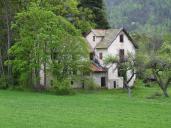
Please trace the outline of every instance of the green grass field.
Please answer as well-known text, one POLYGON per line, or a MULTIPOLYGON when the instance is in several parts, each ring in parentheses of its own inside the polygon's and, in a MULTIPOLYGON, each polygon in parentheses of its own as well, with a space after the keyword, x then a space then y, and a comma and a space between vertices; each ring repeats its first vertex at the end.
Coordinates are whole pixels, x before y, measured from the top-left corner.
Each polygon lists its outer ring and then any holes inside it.
POLYGON ((119 90, 114 90, 108 91, 104 90, 100 91, 80 91, 76 95, 70 96, 57 96, 50 94, 44 94, 31 92, 5 91, 0 90, 0 128, 171 128, 171 98, 165 98, 161 97, 154 99, 147 99, 146 97, 156 92, 158 88, 139 88, 133 90, 132 98, 128 98, 126 92, 119 90))

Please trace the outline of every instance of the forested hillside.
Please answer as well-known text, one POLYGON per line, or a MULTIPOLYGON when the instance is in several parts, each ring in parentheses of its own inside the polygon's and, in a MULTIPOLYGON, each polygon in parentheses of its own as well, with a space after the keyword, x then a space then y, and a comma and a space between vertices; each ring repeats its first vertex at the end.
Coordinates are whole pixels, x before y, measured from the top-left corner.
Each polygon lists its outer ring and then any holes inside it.
POLYGON ((145 32, 145 33, 149 32, 156 31, 159 33, 169 31, 171 31, 171 0, 104 0, 107 9, 108 19, 109 22, 111 27, 117 28, 120 27, 125 27, 129 29, 130 30, 145 32))

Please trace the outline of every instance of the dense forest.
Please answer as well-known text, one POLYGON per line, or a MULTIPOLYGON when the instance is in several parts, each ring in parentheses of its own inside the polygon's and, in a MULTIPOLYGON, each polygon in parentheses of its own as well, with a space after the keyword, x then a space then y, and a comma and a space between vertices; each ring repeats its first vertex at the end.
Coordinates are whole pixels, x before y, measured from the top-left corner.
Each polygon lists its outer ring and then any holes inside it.
POLYGON ((105 5, 103 1, 104 0, 80 0, 80 6, 84 7, 85 8, 90 8, 88 9, 92 10, 92 11, 94 15, 94 21, 96 25, 96 28, 102 29, 109 28, 109 25, 107 20, 106 13, 105 5))
POLYGON ((164 33, 168 31, 171 31, 171 9, 170 11, 171 5, 171 1, 169 0, 104 0, 106 7, 108 16, 108 20, 111 27, 117 28, 120 27, 124 27, 130 30, 140 32, 140 31, 145 33, 152 32, 164 33))

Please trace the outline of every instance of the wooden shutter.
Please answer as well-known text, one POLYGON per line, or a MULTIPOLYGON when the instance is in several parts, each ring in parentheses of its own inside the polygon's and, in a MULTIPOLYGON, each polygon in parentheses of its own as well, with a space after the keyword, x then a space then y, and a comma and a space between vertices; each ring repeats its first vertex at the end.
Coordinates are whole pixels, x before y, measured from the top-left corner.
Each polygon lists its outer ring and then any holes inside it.
POLYGON ((99 57, 102 61, 103 57, 103 53, 99 53, 99 57))
POLYGON ((93 41, 95 41, 96 37, 94 35, 93 37, 93 41))
POLYGON ((125 49, 120 49, 119 53, 120 61, 123 61, 124 59, 124 53, 125 55, 124 50, 125 49))

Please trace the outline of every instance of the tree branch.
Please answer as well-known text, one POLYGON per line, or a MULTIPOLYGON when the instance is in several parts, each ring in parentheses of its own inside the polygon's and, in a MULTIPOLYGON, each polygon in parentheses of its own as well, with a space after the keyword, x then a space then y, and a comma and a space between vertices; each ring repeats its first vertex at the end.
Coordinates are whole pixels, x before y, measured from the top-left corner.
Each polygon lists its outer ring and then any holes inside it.
POLYGON ((131 80, 132 80, 136 73, 135 73, 133 69, 133 72, 131 76, 127 82, 128 85, 131 80))

